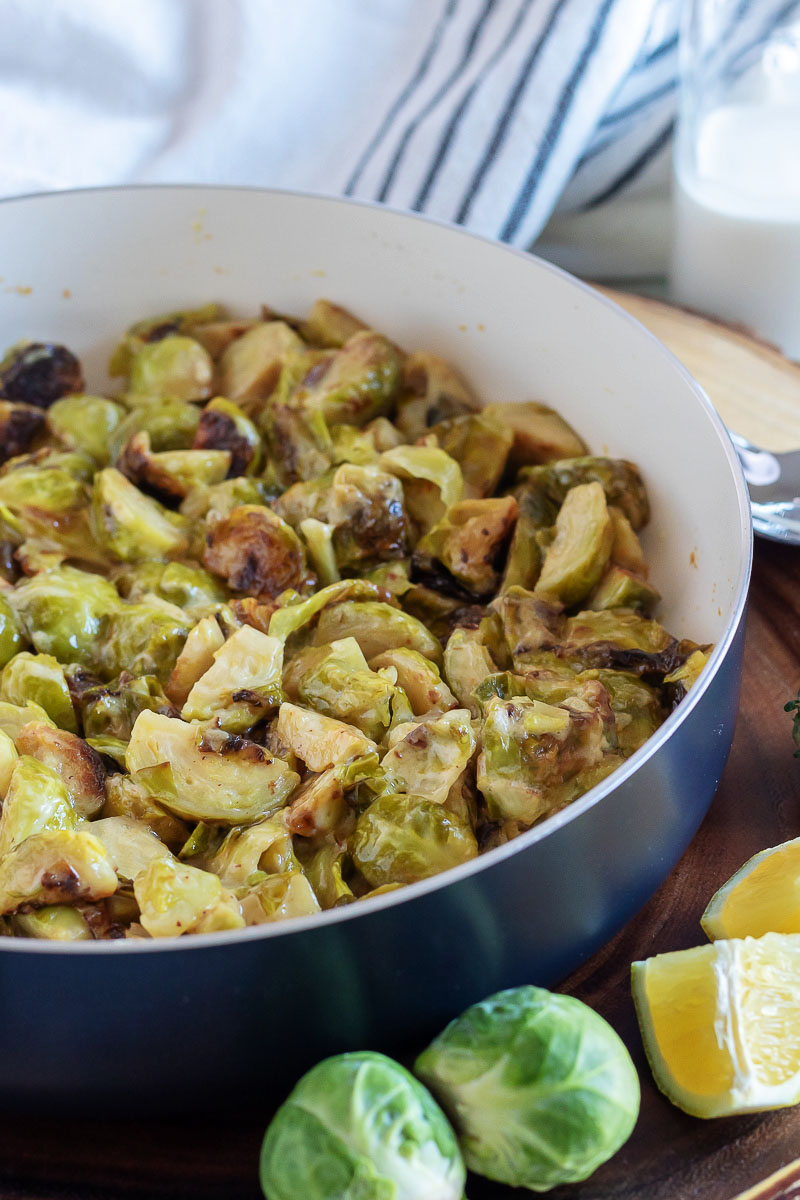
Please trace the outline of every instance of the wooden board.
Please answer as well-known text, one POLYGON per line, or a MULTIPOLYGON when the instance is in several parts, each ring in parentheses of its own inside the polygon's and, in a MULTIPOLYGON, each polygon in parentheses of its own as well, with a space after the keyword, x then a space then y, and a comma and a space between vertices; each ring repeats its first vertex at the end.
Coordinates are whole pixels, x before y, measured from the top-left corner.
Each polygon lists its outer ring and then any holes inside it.
POLYGON ((727 425, 756 444, 774 452, 800 448, 800 364, 789 361, 772 346, 755 338, 746 331, 648 297, 597 287, 627 310, 666 344, 701 383, 727 425))

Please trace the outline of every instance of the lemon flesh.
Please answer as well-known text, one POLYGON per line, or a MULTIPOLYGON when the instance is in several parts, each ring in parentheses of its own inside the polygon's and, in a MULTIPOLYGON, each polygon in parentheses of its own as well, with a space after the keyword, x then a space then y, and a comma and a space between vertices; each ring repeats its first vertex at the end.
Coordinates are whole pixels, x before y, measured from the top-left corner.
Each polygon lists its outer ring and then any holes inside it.
POLYGON ((657 1085, 672 1102, 690 1114, 700 1117, 735 1115, 791 1105, 800 1101, 800 934, 767 934, 760 938, 720 940, 706 946, 659 955, 632 965, 632 989, 645 1049, 657 1085))
POLYGON ((701 919, 702 926, 709 939, 757 937, 769 932, 786 933, 800 933, 800 837, 757 853, 714 894, 701 919))

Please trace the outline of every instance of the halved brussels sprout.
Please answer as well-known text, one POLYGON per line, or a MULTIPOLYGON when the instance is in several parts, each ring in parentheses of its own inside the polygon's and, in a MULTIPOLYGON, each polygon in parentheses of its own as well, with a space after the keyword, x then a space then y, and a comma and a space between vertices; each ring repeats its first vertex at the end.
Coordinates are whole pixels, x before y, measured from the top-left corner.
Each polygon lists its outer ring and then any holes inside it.
POLYGON ((447 509, 462 500, 464 487, 461 469, 455 459, 438 447, 421 445, 411 446, 401 445, 385 452, 380 457, 379 464, 382 469, 396 476, 402 481, 406 508, 411 518, 421 530, 425 531, 433 527, 444 515, 447 509))
POLYGON ((599 611, 584 611, 568 619, 557 648, 558 655, 582 662, 587 667, 610 668, 642 674, 665 674, 675 667, 679 644, 657 621, 649 620, 632 610, 616 609, 599 611))
POLYGON ((147 342, 134 352, 129 373, 129 388, 134 394, 175 397, 182 400, 194 400, 203 399, 210 396, 214 370, 211 357, 199 342, 192 338, 181 334, 170 334, 158 340, 147 342))
POLYGON ((290 526, 268 508, 254 505, 243 505, 232 510, 228 516, 212 524, 207 531, 203 562, 208 569, 225 579, 231 588, 253 595, 275 597, 287 589, 301 587, 309 578, 303 545, 290 526))
POLYGON ((255 475, 263 462, 263 451, 260 434, 253 423, 237 405, 223 397, 216 397, 207 404, 202 411, 194 442, 194 449, 210 449, 230 453, 228 476, 255 475))
POLYGON ((69 566, 63 566, 39 573, 16 587, 5 596, 18 615, 29 639, 40 653, 51 654, 62 663, 75 662, 90 666, 97 657, 99 637, 104 618, 120 607, 120 599, 112 584, 103 577, 69 566))
POLYGON ((266 436, 278 479, 285 487, 299 480, 311 480, 324 473, 333 463, 333 443, 318 396, 302 387, 304 379, 313 380, 327 358, 321 364, 319 352, 308 351, 287 361, 283 368, 277 390, 266 402, 260 421, 260 426, 266 436))
POLYGON ((189 838, 189 826, 157 803, 144 785, 129 775, 113 774, 106 779, 106 801, 100 816, 130 818, 142 827, 148 827, 172 852, 178 852, 189 838))
POLYGON ((225 315, 222 306, 212 302, 196 309, 176 311, 157 315, 137 322, 130 326, 112 353, 108 369, 111 376, 127 375, 130 370, 133 357, 146 344, 157 341, 171 334, 194 334, 195 327, 222 319, 225 315))
POLYGON ((314 637, 315 645, 328 644, 341 638, 354 637, 366 658, 370 659, 387 650, 405 646, 415 649, 438 665, 443 661, 441 644, 419 620, 384 602, 369 601, 349 601, 325 607, 320 614, 314 637))
POLYGON ((509 428, 513 435, 513 443, 508 459, 508 466, 515 471, 522 466, 578 457, 587 454, 587 448, 584 442, 560 414, 547 406, 533 401, 517 403, 497 403, 487 406, 483 411, 490 418, 509 428))
POLYGON ((78 726, 63 667, 53 656, 45 654, 32 654, 24 650, 9 661, 0 674, 0 700, 23 706, 30 700, 40 705, 55 724, 67 731, 77 734, 78 726))
POLYGON ((220 358, 218 377, 220 391, 227 398, 238 403, 249 413, 274 391, 284 364, 289 357, 303 350, 303 342, 289 326, 280 320, 258 324, 231 342, 220 358))
POLYGON ((0 817, 0 858, 32 835, 45 830, 70 830, 76 828, 77 820, 66 785, 55 770, 24 753, 15 762, 7 788, 0 817))
POLYGON ((103 845, 118 877, 131 882, 154 860, 174 858, 169 849, 148 826, 127 816, 118 815, 104 817, 91 823, 90 831, 103 845))
POLYGON ((449 362, 434 354, 422 350, 406 357, 402 368, 401 389, 396 420, 399 429, 410 440, 416 440, 430 427, 444 420, 478 410, 479 402, 462 376, 449 362))
POLYGON ((244 888, 258 872, 275 873, 289 873, 299 868, 294 852, 291 832, 288 822, 287 810, 282 810, 273 816, 244 828, 233 828, 228 831, 219 845, 211 855, 203 856, 203 864, 206 869, 218 876, 225 886, 232 889, 244 888))
POLYGON ((465 709, 454 709, 434 719, 400 725, 389 734, 390 748, 381 761, 381 768, 386 791, 423 796, 434 803, 443 804, 451 787, 465 769, 474 751, 476 744, 469 711, 465 709))
POLYGON ((217 620, 211 616, 203 618, 191 629, 175 663, 165 688, 170 700, 179 707, 183 707, 191 691, 198 681, 213 665, 216 652, 220 650, 225 643, 225 638, 217 620))
POLYGON ((66 671, 74 704, 80 714, 84 733, 87 738, 109 737, 127 741, 136 719, 141 711, 149 709, 177 717, 178 711, 172 707, 155 676, 135 676, 126 671, 104 684, 97 676, 74 666, 66 671))
POLYGON ((203 933, 241 928, 245 923, 238 903, 233 895, 223 887, 217 876, 174 860, 157 857, 134 879, 134 892, 140 911, 140 923, 152 937, 176 937, 188 933, 203 933))
POLYGON ((475 717, 480 716, 480 709, 474 698, 474 691, 485 677, 496 672, 497 667, 481 637, 480 630, 457 628, 449 637, 444 652, 444 675, 459 703, 475 717))
POLYGON ((98 753, 76 734, 55 728, 42 722, 32 721, 21 728, 17 738, 17 748, 21 754, 31 756, 56 772, 61 778, 66 786, 71 804, 78 816, 88 820, 102 808, 105 801, 105 783, 106 773, 98 753))
POLYGON ((659 603, 660 595, 656 589, 644 579, 630 571, 613 564, 607 570, 587 601, 592 609, 615 609, 620 607, 633 609, 646 615, 650 615, 659 603))
MULTIPOLYGON (((620 671, 599 670, 595 673, 608 694, 611 706, 615 716, 617 748, 623 756, 628 757, 638 749, 656 730, 662 723, 666 715, 662 701, 657 690, 635 675, 620 671)), ((590 676, 596 672, 586 672, 590 676)))
POLYGON ((271 503, 276 497, 278 489, 264 479, 257 479, 247 476, 238 476, 214 485, 193 488, 180 505, 180 513, 194 521, 206 519, 211 523, 230 514, 233 509, 247 505, 263 506, 271 503))
POLYGON ((422 437, 421 444, 438 446, 459 463, 463 478, 465 499, 479 499, 493 495, 503 474, 514 436, 508 425, 494 418, 487 409, 445 420, 431 427, 422 437))
POLYGON ((392 667, 396 672, 398 685, 408 698, 415 716, 423 715, 433 709, 444 711, 458 707, 458 701, 441 677, 438 667, 418 651, 407 647, 397 647, 381 653, 371 659, 368 666, 374 671, 392 667))
POLYGON ((322 842, 304 862, 304 871, 313 889, 321 908, 325 910, 353 902, 356 897, 344 877, 345 864, 349 860, 346 855, 346 850, 332 839, 322 842))
POLYGON ((258 326, 263 325, 263 321, 252 319, 221 319, 205 321, 191 327, 191 334, 208 352, 215 361, 219 359, 227 348, 236 340, 258 326))
POLYGON ((29 404, 22 404, 0 399, 0 464, 26 451, 36 436, 45 426, 46 417, 41 409, 29 404))
POLYGON ((387 417, 377 417, 361 429, 350 425, 334 425, 331 430, 332 448, 332 459, 335 464, 346 463, 357 465, 377 465, 380 454, 403 444, 403 437, 387 417))
POLYGON ((288 826, 292 833, 309 838, 334 832, 340 828, 349 811, 345 796, 345 786, 336 767, 330 767, 321 773, 310 775, 293 796, 287 812, 288 826))
POLYGON ((108 559, 96 545, 89 523, 89 490, 86 482, 94 469, 91 460, 71 453, 62 455, 45 448, 26 459, 12 459, 0 472, 0 521, 9 541, 18 547, 15 556, 28 573, 39 570, 49 554, 54 562, 70 557, 105 566, 108 559), (36 560, 36 555, 43 556, 41 562, 36 560))
POLYGON ((496 590, 518 510, 516 500, 511 496, 486 499, 465 500, 450 507, 441 520, 420 539, 412 557, 412 570, 414 577, 439 586, 443 591, 461 590, 471 596, 487 599, 496 590))
POLYGON ((338 348, 360 331, 367 330, 367 325, 347 310, 325 299, 318 299, 313 305, 307 318, 301 327, 302 336, 310 344, 324 348, 338 348))
POLYGON ((101 545, 118 559, 135 562, 156 558, 179 557, 189 549, 190 527, 187 519, 166 509, 154 499, 145 495, 116 468, 105 468, 96 475, 93 488, 92 509, 94 534, 101 545))
POLYGON ((609 560, 613 542, 613 526, 608 513, 604 491, 598 482, 574 486, 568 491, 557 517, 554 539, 546 551, 540 574, 534 589, 535 593, 555 597, 568 608, 587 596, 602 578, 609 560))
POLYGON ((140 563, 126 564, 114 570, 112 577, 121 596, 132 602, 139 602, 154 596, 182 609, 191 616, 201 616, 225 602, 228 597, 228 591, 218 579, 198 565, 179 562, 165 562, 148 561, 140 563))
POLYGON ((340 581, 341 577, 334 547, 334 526, 310 517, 300 521, 298 528, 306 544, 313 568, 320 583, 324 586, 340 581))
POLYGON ((136 676, 155 675, 163 685, 168 679, 188 635, 192 622, 180 608, 154 596, 137 603, 123 603, 107 617, 103 627, 102 645, 99 649, 98 669, 105 679, 112 679, 125 669, 136 676))
POLYGON ((311 772, 320 773, 326 769, 376 752, 377 748, 375 743, 350 725, 316 712, 301 708, 285 701, 278 712, 277 735, 306 766, 311 772))
POLYGON ((126 411, 120 404, 101 396, 81 394, 64 397, 52 404, 47 413, 47 427, 68 448, 86 453, 101 467, 110 463, 109 437, 126 416, 126 411))
POLYGON ((180 713, 184 721, 211 722, 230 733, 240 733, 250 728, 280 704, 283 698, 282 686, 283 642, 246 625, 231 635, 213 655, 213 663, 194 684, 180 713))
POLYGON ((118 880, 111 863, 101 843, 88 832, 51 828, 32 834, 0 859, 0 913, 14 912, 23 906, 43 906, 62 903, 69 904, 82 900, 98 900, 111 895, 116 891, 118 880))
POLYGON ((328 423, 361 426, 389 411, 397 389, 399 378, 399 366, 397 354, 391 343, 382 335, 366 328, 355 333, 330 357, 324 370, 311 386, 310 390, 319 400, 324 418, 328 423))
POLYGON ((647 579, 649 571, 639 539, 625 513, 615 505, 609 505, 608 510, 612 523, 614 535, 611 554, 611 562, 623 568, 632 572, 643 579, 647 579))
POLYGON ((241 899, 241 907, 246 923, 252 925, 298 917, 312 915, 320 911, 320 906, 309 882, 300 870, 279 875, 270 875, 255 883, 241 899))
POLYGON ((138 717, 132 732, 126 758, 128 769, 157 799, 160 804, 187 820, 215 821, 222 824, 244 824, 252 822, 282 806, 299 782, 299 776, 282 761, 269 755, 262 747, 244 739, 209 730, 204 731, 186 722, 145 710, 138 717))
POLYGON ((36 703, 29 701, 23 706, 19 706, 0 700, 0 731, 5 732, 15 743, 22 728, 30 722, 35 721, 53 725, 45 711, 36 703))
POLYGON ((411 710, 406 697, 387 675, 374 672, 370 669, 357 641, 351 637, 332 641, 328 647, 320 647, 320 652, 297 679, 297 694, 301 704, 355 727, 373 741, 380 742, 392 724, 411 716, 411 710))
POLYGON ((0 668, 4 667, 14 656, 24 649, 25 641, 22 624, 14 609, 0 592, 0 668))
POLYGON ((228 474, 231 462, 231 451, 219 449, 196 449, 153 452, 149 435, 145 430, 132 435, 117 459, 117 467, 131 482, 146 489, 164 502, 182 501, 193 489, 213 486, 223 481, 228 474))
POLYGON ((603 757, 603 721, 598 711, 575 711, 519 696, 511 700, 491 699, 487 702, 482 739, 483 747, 478 759, 477 785, 486 801, 491 820, 513 820, 527 826, 569 803, 582 790, 576 778, 581 771, 598 763, 603 757))
POLYGON ((32 912, 16 913, 12 919, 14 929, 22 936, 57 941, 69 942, 91 940, 93 935, 85 916, 76 908, 65 905, 47 905, 32 912))
POLYGON ((495 599, 490 606, 494 616, 491 620, 500 625, 490 629, 488 622, 482 632, 484 638, 490 638, 494 632, 500 635, 495 647, 495 656, 500 666, 504 654, 510 656, 514 669, 521 670, 542 651, 558 645, 561 641, 565 626, 562 607, 557 600, 514 586, 495 599))
POLYGON ((565 459, 545 465, 525 468, 520 473, 520 489, 531 487, 544 490, 545 494, 558 505, 562 504, 568 491, 578 485, 596 482, 603 487, 608 505, 614 505, 622 510, 635 530, 642 528, 649 518, 649 504, 645 487, 637 466, 627 460, 585 456, 565 459))
POLYGON ((22 341, 8 350, 0 363, 0 398, 19 403, 30 404, 40 408, 47 408, 60 397, 83 391, 84 381, 80 362, 66 347, 57 344, 22 341))
POLYGON ((475 858, 479 850, 472 828, 435 801, 418 796, 386 794, 376 799, 360 816, 348 844, 354 863, 373 888, 391 884, 408 884, 431 876, 475 858))

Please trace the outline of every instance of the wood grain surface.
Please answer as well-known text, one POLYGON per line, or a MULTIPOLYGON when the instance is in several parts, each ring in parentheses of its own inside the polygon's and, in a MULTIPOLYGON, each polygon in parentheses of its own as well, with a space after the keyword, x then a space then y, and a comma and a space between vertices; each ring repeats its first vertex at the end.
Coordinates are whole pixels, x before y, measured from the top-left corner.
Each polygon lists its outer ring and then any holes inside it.
MULTIPOLYGON (((790 718, 782 708, 800 684, 800 550, 759 541, 757 548, 747 632, 742 702, 732 751, 719 792, 701 829, 677 867, 646 907, 619 935, 562 986, 607 1017, 631 1050, 642 1084, 642 1113, 629 1143, 587 1182, 548 1193, 557 1200, 729 1200, 790 1164, 800 1153, 800 1108, 754 1116, 703 1121, 684 1115, 657 1092, 645 1060, 630 994, 629 973, 632 960, 704 942, 698 919, 712 893, 754 852, 800 834, 800 761, 794 760, 790 718)), ((205 1123, 151 1122, 140 1108, 117 1112, 64 1112, 60 1119, 22 1120, 5 1113, 0 1119, 0 1198, 15 1200, 258 1200, 258 1150, 269 1111, 239 1110, 232 1095, 228 1120, 205 1123)), ((471 1180, 469 1200, 507 1200, 527 1194, 471 1180)), ((789 1171, 763 1196, 765 1200, 796 1200, 797 1173, 789 1171)))

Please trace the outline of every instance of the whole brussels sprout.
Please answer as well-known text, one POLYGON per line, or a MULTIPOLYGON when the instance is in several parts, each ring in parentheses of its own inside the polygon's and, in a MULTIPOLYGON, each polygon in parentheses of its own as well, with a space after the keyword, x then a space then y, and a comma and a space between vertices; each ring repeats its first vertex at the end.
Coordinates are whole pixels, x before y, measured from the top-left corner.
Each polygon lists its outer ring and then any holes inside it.
POLYGON ((138 433, 145 432, 149 435, 151 450, 159 452, 191 448, 200 418, 199 409, 191 404, 177 399, 156 399, 148 398, 137 403, 130 413, 117 425, 109 437, 109 459, 114 462, 132 437, 138 433))
POLYGON ((435 875, 444 870, 468 861, 477 856, 478 848, 474 833, 469 825, 434 801, 418 796, 387 794, 378 798, 361 814, 349 842, 350 853, 359 870, 374 888, 389 884, 407 884, 435 875))
POLYGON ((16 654, 24 648, 25 642, 21 621, 6 599, 0 593, 0 669, 16 654))
POLYGON ((150 595, 154 595, 186 611, 190 615, 203 614, 228 598, 228 591, 219 580, 198 565, 175 562, 144 562, 124 565, 114 572, 113 578, 119 592, 125 599, 138 602, 150 595))
POLYGON ((327 1058, 303 1076, 268 1126, 261 1151, 260 1180, 266 1200, 424 1200, 462 1200, 466 1174, 458 1144, 448 1122, 428 1091, 400 1065, 379 1053, 364 1051, 327 1058))
POLYGON ((82 391, 83 381, 81 363, 64 345, 23 341, 9 349, 0 363, 0 396, 11 401, 31 404, 41 408, 47 408, 57 399, 68 394, 82 391))
POLYGON ((104 678, 110 679, 126 669, 135 675, 156 675, 162 684, 166 683, 187 637, 192 623, 180 608, 152 596, 147 600, 136 603, 124 603, 108 616, 103 628, 103 637, 97 660, 99 669, 104 678))
POLYGON ((101 396, 80 394, 65 397, 56 401, 49 409, 47 415, 47 424, 52 433, 67 447, 86 453, 101 466, 106 466, 110 461, 109 437, 126 415, 125 410, 120 404, 101 396))
POLYGON ((186 400, 204 399, 210 394, 213 375, 213 363, 207 351, 195 339, 179 334, 170 334, 162 339, 144 344, 134 355, 130 371, 130 391, 144 395, 164 395, 186 400))
POLYGON ((639 1111, 640 1091, 637 1073, 623 1042, 603 1018, 574 997, 551 993, 538 987, 523 986, 496 994, 470 1008, 448 1026, 417 1059, 414 1069, 452 1117, 468 1167, 489 1179, 542 1192, 561 1184, 584 1180, 623 1145, 633 1130, 639 1111))
POLYGON ((80 663, 87 666, 93 663, 97 654, 98 640, 103 618, 120 606, 120 599, 112 584, 100 576, 67 565, 49 571, 41 572, 15 588, 8 596, 36 650, 42 653, 52 654, 62 663, 80 663))

